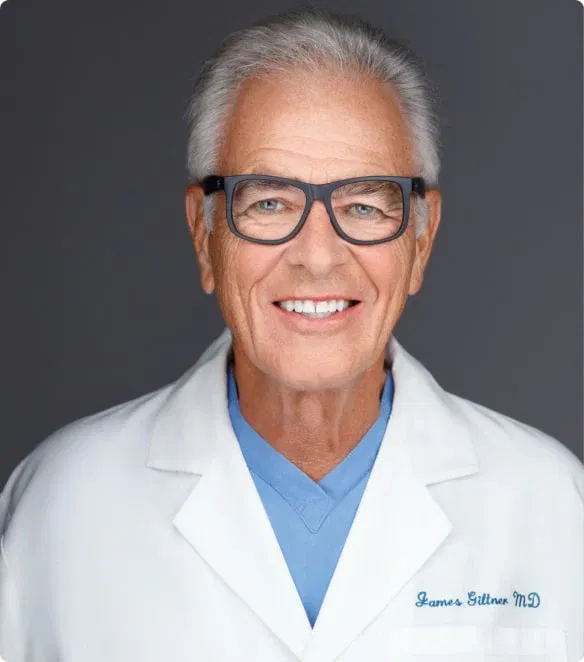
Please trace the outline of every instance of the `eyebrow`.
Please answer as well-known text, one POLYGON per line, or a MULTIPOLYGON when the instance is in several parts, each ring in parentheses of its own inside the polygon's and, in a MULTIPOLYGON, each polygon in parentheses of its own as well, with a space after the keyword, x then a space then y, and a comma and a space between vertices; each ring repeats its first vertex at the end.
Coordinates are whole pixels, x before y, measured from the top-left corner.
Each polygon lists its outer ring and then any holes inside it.
MULTIPOLYGON (((251 188, 260 188, 263 190, 277 190, 285 188, 297 188, 292 186, 292 184, 285 184, 281 182, 276 182, 269 180, 258 180, 244 180, 237 185, 243 190, 251 188)), ((293 180, 296 181, 300 180, 293 180)))
POLYGON ((375 193, 381 190, 385 190, 393 187, 389 186, 390 182, 384 181, 366 181, 356 182, 349 184, 345 184, 340 190, 347 194, 360 193, 375 193))
MULTIPOLYGON (((387 188, 387 182, 371 181, 364 181, 344 185, 344 192, 346 195, 359 194, 374 193, 387 188)), ((292 181, 302 183, 307 183, 297 177, 292 177, 287 174, 283 174, 270 168, 257 170, 253 168, 241 174, 257 175, 259 178, 263 175, 279 177, 292 181)), ((265 181, 261 182, 244 182, 240 183, 248 188, 251 184, 269 189, 282 187, 282 183, 265 181)), ((333 180, 325 183, 331 183, 349 178, 345 177, 337 180, 333 180)))

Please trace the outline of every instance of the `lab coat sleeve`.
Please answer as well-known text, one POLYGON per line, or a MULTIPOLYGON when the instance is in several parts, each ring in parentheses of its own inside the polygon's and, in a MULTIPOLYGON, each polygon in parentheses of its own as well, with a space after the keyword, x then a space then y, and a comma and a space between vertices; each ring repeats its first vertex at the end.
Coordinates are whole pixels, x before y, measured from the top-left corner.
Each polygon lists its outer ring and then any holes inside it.
POLYGON ((16 588, 10 575, 6 561, 3 542, 3 538, 0 538, 0 661, 11 662, 25 662, 20 650, 18 614, 19 608, 16 592, 16 588))
POLYGON ((576 493, 576 514, 573 528, 576 532, 576 543, 574 551, 575 558, 574 565, 576 577, 575 579, 576 589, 580 591, 579 607, 576 611, 572 632, 568 632, 569 642, 569 661, 584 662, 584 465, 578 461, 573 479, 576 493))
POLYGON ((25 464, 24 459, 13 471, 0 495, 0 662, 24 662, 24 646, 19 613, 20 607, 14 578, 11 574, 5 547, 5 539, 12 512, 11 504, 13 488, 25 464))

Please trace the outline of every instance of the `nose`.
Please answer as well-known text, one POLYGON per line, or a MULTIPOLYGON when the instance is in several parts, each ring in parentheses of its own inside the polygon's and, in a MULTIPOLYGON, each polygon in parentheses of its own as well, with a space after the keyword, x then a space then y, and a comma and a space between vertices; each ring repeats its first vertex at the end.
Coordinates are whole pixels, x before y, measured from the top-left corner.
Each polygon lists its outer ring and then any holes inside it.
POLYGON ((307 269, 316 277, 323 277, 347 260, 348 256, 347 244, 336 232, 332 224, 327 210, 323 202, 315 199, 300 233, 289 243, 287 254, 288 261, 292 265, 303 266, 307 269))

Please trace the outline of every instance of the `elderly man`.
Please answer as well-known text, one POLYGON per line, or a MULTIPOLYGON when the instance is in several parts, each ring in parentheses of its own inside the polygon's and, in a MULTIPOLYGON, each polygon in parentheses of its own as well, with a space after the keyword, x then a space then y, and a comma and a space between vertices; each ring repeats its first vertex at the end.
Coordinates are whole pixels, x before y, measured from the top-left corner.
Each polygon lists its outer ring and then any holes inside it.
POLYGON ((444 391, 391 334, 410 296, 418 293, 440 221, 436 120, 431 89, 414 54, 364 23, 306 9, 273 17, 229 37, 204 68, 191 103, 186 211, 205 293, 215 293, 228 328, 181 378, 156 391, 63 427, 43 442, 15 469, 1 495, 2 538, 0 652, 10 662, 257 662, 506 661, 577 662, 584 654, 583 565, 584 469, 564 445, 537 430, 444 391))

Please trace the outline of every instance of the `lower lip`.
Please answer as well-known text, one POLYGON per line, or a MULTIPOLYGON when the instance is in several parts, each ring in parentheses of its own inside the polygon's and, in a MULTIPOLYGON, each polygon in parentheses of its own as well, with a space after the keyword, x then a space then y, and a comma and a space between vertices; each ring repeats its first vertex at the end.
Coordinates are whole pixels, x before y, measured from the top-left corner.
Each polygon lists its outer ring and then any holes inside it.
POLYGON ((327 330, 332 329, 348 321, 361 311, 361 301, 341 311, 338 311, 328 317, 318 318, 311 318, 294 311, 288 311, 282 308, 277 304, 272 304, 273 306, 282 317, 282 320, 287 322, 302 330, 327 330))

